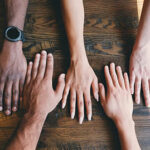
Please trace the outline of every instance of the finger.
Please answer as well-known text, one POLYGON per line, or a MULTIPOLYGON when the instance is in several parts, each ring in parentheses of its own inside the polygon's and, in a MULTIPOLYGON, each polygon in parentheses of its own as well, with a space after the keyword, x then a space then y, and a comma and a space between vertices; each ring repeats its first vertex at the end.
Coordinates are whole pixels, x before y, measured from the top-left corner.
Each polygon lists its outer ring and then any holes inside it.
POLYGON ((106 82, 108 88, 113 87, 113 85, 112 78, 111 78, 108 66, 105 66, 104 70, 106 82))
POLYGON ((70 109, 71 119, 74 119, 75 115, 76 99, 76 91, 72 88, 70 91, 70 109))
POLYGON ((77 100, 78 110, 79 120, 79 124, 83 124, 82 123, 84 119, 84 104, 83 97, 83 93, 79 91, 78 93, 77 91, 77 100))
POLYGON ((135 83, 135 100, 138 105, 140 102, 140 97, 141 83, 141 79, 140 78, 136 78, 135 83))
POLYGON ((149 90, 149 86, 148 79, 143 79, 142 81, 142 85, 143 93, 145 101, 145 104, 148 108, 150 105, 150 99, 149 90))
POLYGON ((29 84, 31 79, 31 75, 33 63, 31 62, 30 61, 27 69, 26 82, 26 84, 29 84))
POLYGON ((36 54, 35 59, 33 65, 32 74, 32 78, 35 79, 36 78, 39 65, 40 58, 40 54, 36 54))
POLYGON ((110 72, 112 79, 114 85, 117 86, 119 85, 117 75, 116 74, 115 65, 116 64, 112 63, 110 65, 110 72))
POLYGON ((37 78, 43 79, 45 73, 46 67, 47 53, 46 51, 42 51, 41 54, 40 60, 39 67, 37 75, 37 78))
POLYGON ((98 81, 97 77, 95 77, 92 83, 92 86, 94 98, 98 101, 99 100, 98 91, 98 81))
POLYGON ((59 98, 60 101, 62 98, 63 93, 65 85, 65 74, 61 74, 58 79, 58 81, 56 89, 56 94, 59 98))
POLYGON ((4 90, 4 95, 5 109, 5 113, 6 115, 10 115, 11 113, 11 100, 12 86, 12 81, 10 82, 9 80, 6 84, 5 91, 4 90))
POLYGON ((15 112, 17 111, 18 107, 19 91, 19 80, 14 83, 13 84, 13 98, 12 111, 15 112))
POLYGON ((4 84, 6 82, 0 82, 0 111, 4 110, 3 109, 3 96, 4 84))
POLYGON ((131 94, 134 94, 134 90, 135 80, 135 74, 130 72, 130 84, 131 94))
POLYGON ((20 78, 19 85, 19 94, 20 104, 22 102, 23 96, 23 92, 24 82, 24 78, 22 78, 21 80, 20 78))
POLYGON ((84 94, 85 101, 86 111, 88 120, 90 121, 92 117, 92 106, 90 92, 90 87, 84 94))
POLYGON ((120 66, 117 66, 116 68, 118 79, 119 85, 123 88, 125 88, 124 78, 123 77, 122 70, 120 66))
POLYGON ((129 80, 128 75, 127 73, 124 73, 124 77, 125 87, 128 91, 131 91, 130 88, 129 80))
POLYGON ((70 86, 69 86, 66 84, 63 95, 62 104, 62 109, 64 109, 66 105, 67 99, 68 93, 69 95, 70 86))
POLYGON ((105 88, 103 84, 101 82, 99 85, 99 91, 102 107, 106 99, 105 94, 105 88))
POLYGON ((53 70, 53 66, 54 62, 53 55, 52 54, 48 54, 47 59, 47 63, 46 68, 45 77, 49 79, 49 81, 50 79, 52 83, 53 70))

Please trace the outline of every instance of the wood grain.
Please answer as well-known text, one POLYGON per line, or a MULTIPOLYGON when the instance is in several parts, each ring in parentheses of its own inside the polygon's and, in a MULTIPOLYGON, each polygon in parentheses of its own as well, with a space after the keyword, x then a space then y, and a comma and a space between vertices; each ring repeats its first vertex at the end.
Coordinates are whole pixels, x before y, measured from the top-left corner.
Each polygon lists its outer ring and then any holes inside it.
MULTIPOLYGON (((103 1, 101 0, 84 0, 85 10, 85 42, 86 50, 90 64, 98 77, 100 82, 104 82, 103 67, 111 62, 114 62, 122 67, 124 71, 128 71, 128 64, 129 58, 136 36, 139 18, 141 13, 141 9, 143 4, 143 0, 118 0, 120 1, 112 0, 103 1)), ((70 120, 69 107, 69 98, 66 109, 64 110, 59 106, 49 115, 45 123, 37 148, 39 150, 114 150, 118 150, 120 147, 117 131, 112 121, 106 117, 99 103, 95 102, 92 96, 93 114, 92 122, 88 122, 86 117, 83 125, 79 125, 78 122, 77 113, 74 120, 70 120)), ((28 61, 33 59, 36 53, 40 52, 43 48, 49 52, 53 53, 55 61, 54 78, 54 83, 56 83, 58 75, 63 72, 66 72, 69 65, 69 51, 60 9, 60 0, 30 0, 30 2, 27 14, 25 26, 25 31, 26 41, 23 47, 25 55, 28 61)), ((140 105, 134 105, 134 112, 133 116, 136 123, 136 132, 142 149, 146 150, 150 150, 150 110, 144 107, 143 100, 140 105)), ((7 117, 2 113, 0 113, 0 149, 3 149, 16 130, 17 126, 23 115, 23 113, 19 112, 8 117, 7 117)), ((2 33, 6 23, 4 4, 4 0, 0 2, 0 39, 2 39, 2 33)), ((0 40, 0 46, 2 46, 2 40, 0 40)))

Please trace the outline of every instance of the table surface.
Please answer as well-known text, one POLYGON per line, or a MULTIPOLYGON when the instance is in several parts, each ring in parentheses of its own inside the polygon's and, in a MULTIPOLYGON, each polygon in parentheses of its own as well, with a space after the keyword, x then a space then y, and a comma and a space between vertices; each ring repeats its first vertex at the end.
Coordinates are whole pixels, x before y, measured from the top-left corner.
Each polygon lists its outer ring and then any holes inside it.
MULTIPOLYGON (((139 18, 141 11, 143 0, 132 0, 118 0, 120 1, 112 0, 84 0, 85 10, 85 42, 86 50, 90 64, 98 77, 100 82, 104 82, 103 67, 111 62, 114 62, 122 67, 124 71, 128 71, 128 67, 129 57, 135 40, 139 18)), ((112 121, 106 117, 99 103, 96 102, 92 96, 93 114, 92 122, 88 122, 86 117, 83 124, 79 126, 77 114, 74 120, 71 120, 69 112, 69 99, 65 110, 61 109, 60 105, 49 115, 44 125, 40 139, 37 148, 39 150, 81 150, 79 149, 88 150, 115 150, 120 149, 120 146, 117 131, 112 121)), ((26 18, 25 29, 25 35, 27 40, 24 44, 24 53, 28 61, 33 59, 36 53, 44 49, 49 52, 53 53, 55 61, 54 74, 54 83, 56 82, 59 74, 63 72, 66 72, 69 65, 69 52, 60 9, 60 0, 30 0, 30 2, 26 18)), ((145 107, 144 108, 143 99, 140 105, 134 105, 134 111, 133 115, 136 125, 136 132, 142 149, 146 150, 150 150, 150 110, 145 107)), ((0 113, 0 149, 3 149, 4 147, 15 132, 15 130, 23 115, 20 111, 7 117, 2 113, 0 113)), ((4 2, 0 2, 0 35, 2 34, 6 21, 5 15, 4 2)), ((0 44, 2 47, 2 40, 0 40, 0 44)))

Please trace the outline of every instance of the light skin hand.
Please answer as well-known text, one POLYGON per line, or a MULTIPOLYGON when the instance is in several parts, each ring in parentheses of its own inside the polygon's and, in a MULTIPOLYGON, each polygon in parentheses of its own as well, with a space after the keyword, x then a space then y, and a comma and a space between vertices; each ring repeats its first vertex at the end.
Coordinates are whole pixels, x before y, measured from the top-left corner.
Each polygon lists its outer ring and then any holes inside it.
POLYGON ((62 7, 62 14, 64 22, 69 45, 71 62, 70 61, 70 66, 67 73, 66 78, 66 84, 62 102, 62 108, 64 108, 66 104, 67 98, 70 90, 70 108, 71 118, 73 119, 75 115, 76 103, 77 100, 78 113, 79 117, 79 121, 80 125, 83 122, 84 118, 84 103, 86 107, 86 112, 88 120, 91 120, 92 114, 92 106, 90 90, 92 86, 93 92, 93 94, 96 100, 98 100, 98 80, 93 70, 89 64, 86 54, 84 43, 83 31, 84 23, 84 13, 83 0, 77 0, 73 1, 67 0, 63 0, 61 1, 62 7))
POLYGON ((132 97, 130 92, 128 76, 126 72, 124 75, 124 77, 123 78, 121 67, 119 66, 118 65, 115 71, 115 65, 116 64, 112 63, 110 65, 110 71, 108 66, 105 66, 104 70, 107 87, 107 94, 105 93, 105 89, 103 85, 104 84, 99 84, 101 103, 107 116, 111 118, 114 122, 118 122, 116 121, 122 122, 122 120, 124 120, 128 119, 132 121, 133 105, 132 97), (116 73, 117 70, 117 75, 116 73))
POLYGON ((141 88, 143 91, 143 93, 145 101, 145 105, 148 107, 150 107, 150 66, 150 15, 149 17, 150 11, 150 2, 149 0, 145 0, 144 3, 142 14, 139 25, 137 37, 136 36, 136 40, 130 59, 130 69, 129 67, 130 75, 130 86, 132 95, 134 92, 135 96, 135 100, 138 105, 140 102, 140 98, 141 88))
POLYGON ((95 97, 98 101, 98 81, 96 76, 94 72, 86 60, 84 61, 79 60, 75 65, 73 62, 72 62, 66 76, 66 84, 65 88, 62 103, 62 107, 65 108, 67 97, 70 89, 70 108, 71 118, 73 119, 75 115, 76 104, 76 100, 77 98, 78 111, 79 117, 79 121, 80 125, 83 121, 84 117, 84 103, 85 103, 88 120, 91 120, 92 114, 92 105, 90 91, 92 85, 93 92, 95 96, 95 97))
POLYGON ((52 54, 48 54, 48 57, 46 51, 42 51, 41 56, 39 55, 41 54, 36 54, 35 60, 33 65, 32 67, 32 63, 29 64, 26 79, 26 83, 24 89, 24 95, 23 93, 24 99, 23 97, 23 102, 28 102, 24 104, 28 110, 27 111, 29 112, 34 110, 36 112, 46 113, 47 114, 51 112, 56 106, 62 98, 62 95, 64 88, 65 85, 64 80, 65 75, 64 74, 60 75, 59 79, 58 80, 58 84, 55 91, 52 86, 53 66, 53 58, 52 54), (30 101, 26 100, 29 99, 30 99, 30 101))
POLYGON ((140 147, 137 140, 135 131, 134 122, 132 118, 133 110, 133 102, 130 90, 129 81, 127 73, 126 74, 125 72, 123 77, 122 72, 120 65, 115 68, 115 64, 113 63, 110 64, 110 70, 108 66, 105 66, 104 70, 105 74, 106 83, 107 87, 107 94, 106 92, 103 84, 101 82, 99 85, 99 90, 101 102, 101 104, 107 116, 113 120, 118 130, 121 144, 122 149, 125 150, 132 150, 137 149, 135 150, 140 150, 140 147))
POLYGON ((22 97, 22 93, 24 82, 26 72, 27 64, 25 57, 22 51, 22 42, 13 43, 6 41, 5 41, 1 52, 0 55, 0 108, 1 112, 4 108, 6 116, 11 114, 11 109, 15 112, 18 108, 18 102, 19 98, 21 101, 22 97), (12 109, 11 107, 12 104, 12 109), (16 54, 15 52, 16 50, 16 54))
POLYGON ((35 58, 34 63, 30 62, 28 66, 25 85, 23 95, 24 95, 23 100, 26 109, 26 113, 23 118, 16 135, 8 146, 7 150, 21 149, 28 150, 32 150, 36 149, 37 143, 41 133, 42 128, 46 119, 47 115, 54 110, 62 98, 63 91, 65 86, 65 74, 61 74, 59 77, 58 82, 56 88, 56 90, 53 89, 52 79, 53 73, 53 57, 51 53, 47 55, 46 51, 42 51, 41 55, 37 54, 35 58))

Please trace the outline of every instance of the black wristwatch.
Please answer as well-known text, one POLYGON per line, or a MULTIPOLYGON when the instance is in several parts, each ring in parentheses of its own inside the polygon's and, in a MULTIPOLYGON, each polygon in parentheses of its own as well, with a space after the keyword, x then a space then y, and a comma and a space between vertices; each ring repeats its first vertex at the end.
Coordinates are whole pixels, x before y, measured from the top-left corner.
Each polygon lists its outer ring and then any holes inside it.
POLYGON ((4 34, 5 39, 6 39, 11 42, 15 42, 20 41, 24 42, 25 40, 24 36, 24 32, 16 27, 14 26, 10 26, 6 28, 4 34))

